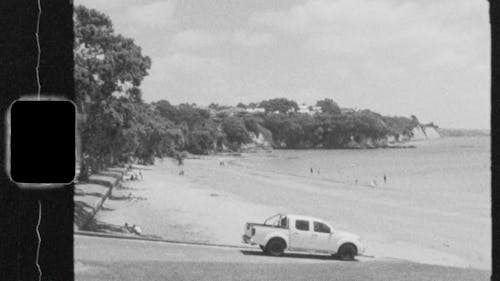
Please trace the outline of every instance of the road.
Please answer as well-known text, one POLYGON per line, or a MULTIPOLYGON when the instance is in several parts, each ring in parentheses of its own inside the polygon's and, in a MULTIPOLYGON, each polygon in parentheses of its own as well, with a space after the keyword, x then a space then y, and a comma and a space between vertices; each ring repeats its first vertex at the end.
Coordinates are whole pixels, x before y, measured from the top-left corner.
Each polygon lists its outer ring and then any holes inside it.
POLYGON ((333 259, 328 256, 305 254, 288 254, 283 257, 272 257, 266 256, 257 248, 233 248, 135 240, 109 238, 75 235, 75 280, 87 280, 91 281, 104 280, 108 281, 117 280, 251 280, 431 280, 489 280, 490 272, 478 270, 419 264, 395 259, 362 257, 354 262, 345 262, 333 259))

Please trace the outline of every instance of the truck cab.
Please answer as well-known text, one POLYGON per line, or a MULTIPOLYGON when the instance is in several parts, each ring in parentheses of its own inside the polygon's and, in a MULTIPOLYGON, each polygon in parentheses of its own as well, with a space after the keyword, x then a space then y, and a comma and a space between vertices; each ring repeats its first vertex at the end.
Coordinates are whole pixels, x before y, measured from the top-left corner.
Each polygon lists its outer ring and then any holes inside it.
POLYGON ((364 246, 360 239, 357 235, 343 231, 336 230, 328 223, 320 219, 306 216, 294 215, 277 214, 265 220, 263 224, 249 223, 245 224, 245 232, 243 236, 243 242, 252 245, 259 245, 262 250, 267 253, 276 256, 282 256, 285 250, 292 251, 315 252, 328 253, 334 255, 338 254, 341 259, 354 259, 355 256, 364 252, 364 246))

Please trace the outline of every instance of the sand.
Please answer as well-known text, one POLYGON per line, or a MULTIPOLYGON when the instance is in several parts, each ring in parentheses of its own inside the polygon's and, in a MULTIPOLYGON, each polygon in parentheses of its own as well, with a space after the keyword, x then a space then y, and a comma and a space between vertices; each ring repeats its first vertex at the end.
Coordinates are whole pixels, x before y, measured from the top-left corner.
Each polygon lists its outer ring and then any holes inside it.
POLYGON ((108 200, 104 205, 104 210, 98 213, 96 217, 98 221, 116 225, 122 225, 126 222, 131 225, 135 224, 140 226, 144 234, 158 236, 167 239, 186 241, 207 242, 240 245, 245 221, 260 221, 271 214, 281 211, 283 209, 246 202, 240 198, 231 194, 198 184, 189 177, 178 175, 179 168, 173 160, 160 161, 155 166, 141 167, 144 179, 139 181, 127 181, 123 183, 123 188, 114 190, 113 195, 117 197, 126 196, 130 193, 135 197, 143 197, 147 200, 108 200))
MULTIPOLYGON (((153 166, 143 167, 143 181, 124 182, 125 189, 114 190, 114 196, 122 196, 130 192, 135 196, 143 197, 148 200, 109 200, 104 204, 105 209, 96 216, 98 220, 109 224, 122 225, 126 222, 140 225, 144 234, 156 235, 166 239, 207 242, 240 245, 245 222, 260 222, 270 215, 280 212, 290 212, 316 216, 332 222, 335 229, 350 231, 361 235, 366 242, 366 254, 381 257, 401 258, 423 263, 484 269, 491 269, 491 235, 490 222, 482 209, 475 212, 460 212, 456 202, 451 204, 445 200, 436 200, 436 193, 427 191, 408 193, 389 185, 372 188, 366 186, 332 182, 323 178, 296 176, 248 166, 248 162, 257 163, 251 159, 261 155, 248 155, 243 157, 208 156, 197 159, 186 159, 184 168, 185 175, 178 174, 180 168, 170 159, 159 161, 153 166), (224 167, 218 164, 224 160, 224 167)), ((462 197, 471 193, 454 193, 454 200, 463 200, 465 205, 470 203, 462 197)))

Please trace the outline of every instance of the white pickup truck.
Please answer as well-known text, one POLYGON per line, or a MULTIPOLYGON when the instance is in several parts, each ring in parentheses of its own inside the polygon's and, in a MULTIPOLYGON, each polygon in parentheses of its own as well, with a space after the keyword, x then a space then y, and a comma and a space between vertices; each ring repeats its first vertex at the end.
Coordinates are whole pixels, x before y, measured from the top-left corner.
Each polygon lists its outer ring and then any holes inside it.
POLYGON ((255 223, 246 223, 243 238, 243 243, 254 245, 259 245, 262 250, 266 253, 275 256, 282 256, 285 250, 294 251, 316 252, 327 253, 334 255, 343 260, 353 260, 355 256, 364 253, 364 246, 358 235, 333 229, 330 225, 322 220, 316 218, 304 216, 294 215, 277 214, 265 220, 263 224, 255 223))

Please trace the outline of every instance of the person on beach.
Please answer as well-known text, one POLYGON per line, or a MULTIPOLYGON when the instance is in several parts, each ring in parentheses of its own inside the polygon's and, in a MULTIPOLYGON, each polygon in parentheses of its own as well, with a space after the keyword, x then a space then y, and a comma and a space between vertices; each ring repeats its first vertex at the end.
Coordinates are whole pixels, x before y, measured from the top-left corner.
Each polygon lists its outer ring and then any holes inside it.
POLYGON ((132 228, 129 226, 127 222, 126 221, 124 227, 126 231, 126 232, 130 233, 133 232, 132 228))
POLYGON ((386 174, 383 175, 384 184, 386 184, 387 178, 386 174))
POLYGON ((140 227, 135 225, 135 223, 132 227, 134 233, 138 235, 141 235, 142 233, 142 231, 140 227))
POLYGON ((320 169, 318 169, 317 172, 317 174, 320 174, 320 169))
POLYGON ((179 167, 180 166, 183 166, 183 158, 181 154, 180 153, 176 153, 176 158, 178 162, 179 167))
POLYGON ((313 168, 311 166, 310 171, 312 175, 313 173, 313 168))
POLYGON ((141 180, 143 180, 143 176, 141 171, 139 169, 139 175, 141 180))

